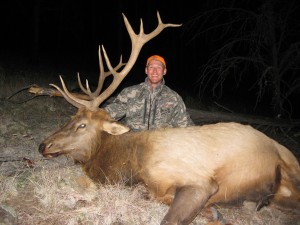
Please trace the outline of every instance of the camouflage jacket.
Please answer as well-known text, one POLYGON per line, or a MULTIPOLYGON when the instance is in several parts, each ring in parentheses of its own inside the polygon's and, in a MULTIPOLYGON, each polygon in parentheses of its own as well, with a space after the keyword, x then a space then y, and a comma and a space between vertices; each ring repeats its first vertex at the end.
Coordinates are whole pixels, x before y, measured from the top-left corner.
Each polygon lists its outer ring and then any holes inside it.
POLYGON ((155 90, 151 91, 151 86, 146 78, 145 82, 123 89, 113 102, 105 107, 104 108, 115 120, 121 120, 134 131, 144 130, 165 127, 186 127, 194 124, 186 110, 186 107, 181 97, 177 93, 166 86, 164 80, 161 84, 157 86, 155 90))

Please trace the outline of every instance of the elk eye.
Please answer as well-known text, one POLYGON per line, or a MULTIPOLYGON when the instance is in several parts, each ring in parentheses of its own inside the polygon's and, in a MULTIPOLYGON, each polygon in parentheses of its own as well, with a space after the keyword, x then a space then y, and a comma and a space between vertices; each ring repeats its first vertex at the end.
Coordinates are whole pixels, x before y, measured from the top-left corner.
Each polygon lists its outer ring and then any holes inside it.
POLYGON ((78 126, 78 130, 80 128, 85 128, 86 126, 86 124, 81 124, 78 126))

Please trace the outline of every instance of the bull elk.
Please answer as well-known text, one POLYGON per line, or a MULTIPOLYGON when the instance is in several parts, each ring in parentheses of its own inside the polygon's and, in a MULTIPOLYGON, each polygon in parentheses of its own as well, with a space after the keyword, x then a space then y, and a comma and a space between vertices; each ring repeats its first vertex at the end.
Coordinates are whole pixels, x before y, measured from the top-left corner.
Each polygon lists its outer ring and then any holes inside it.
POLYGON ((287 148, 250 126, 232 122, 182 128, 169 128, 137 132, 129 132, 129 128, 119 122, 113 120, 108 113, 99 107, 101 103, 111 95, 133 66, 143 45, 162 31, 165 27, 176 27, 181 25, 175 24, 164 24, 157 12, 158 26, 149 34, 144 33, 142 19, 139 34, 134 32, 127 18, 123 15, 124 21, 132 43, 132 51, 126 66, 121 60, 118 66, 113 69, 103 46, 99 49, 100 76, 98 86, 95 92, 91 91, 87 82, 84 88, 78 75, 78 81, 81 88, 88 97, 84 99, 71 94, 60 76, 62 88, 52 84, 68 102, 77 107, 78 111, 65 126, 44 140, 39 147, 39 152, 45 157, 49 158, 64 155, 73 158, 75 162, 79 162, 86 173, 92 180, 103 183, 109 182, 128 181, 128 185, 143 181, 148 189, 150 194, 160 201, 171 206, 161 222, 162 225, 190 224, 203 208, 216 203, 234 203, 246 200, 256 202, 258 211, 263 206, 271 205, 300 212, 300 166, 296 158, 287 148), (113 80, 110 86, 100 94, 104 79, 109 75, 113 75, 113 80), (104 71, 101 49, 109 71, 104 71), (124 68, 118 73, 120 67, 124 68))

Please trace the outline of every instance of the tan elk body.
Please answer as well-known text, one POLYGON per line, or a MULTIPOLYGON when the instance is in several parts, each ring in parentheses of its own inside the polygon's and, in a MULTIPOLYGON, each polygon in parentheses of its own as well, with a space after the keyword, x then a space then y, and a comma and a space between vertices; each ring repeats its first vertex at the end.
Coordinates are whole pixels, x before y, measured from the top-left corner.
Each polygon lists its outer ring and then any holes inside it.
MULTIPOLYGON (((63 91, 57 86, 53 85, 69 102, 80 109, 63 128, 47 138, 40 144, 39 151, 46 157, 55 157, 61 155, 66 155, 81 163, 84 170, 89 177, 96 181, 104 183, 112 183, 122 181, 132 184, 139 182, 143 182, 153 197, 171 206, 160 224, 190 224, 203 208, 214 203, 231 203, 249 200, 257 203, 257 209, 270 204, 282 208, 300 212, 300 166, 296 158, 289 150, 261 132, 249 126, 236 123, 221 123, 183 128, 170 128, 136 132, 129 132, 129 128, 116 121, 112 120, 108 113, 98 107, 115 89, 122 79, 117 78, 120 74, 124 79, 139 54, 132 54, 124 69, 118 74, 111 66, 104 50, 105 59, 111 73, 117 81, 113 88, 105 90, 104 95, 91 93, 87 83, 87 89, 83 88, 79 79, 82 90, 90 97, 90 101, 75 97, 69 93, 62 79, 63 91)), ((139 37, 145 43, 168 26, 176 26, 162 23, 158 14, 160 31, 150 33, 147 40, 141 25, 141 33, 135 36, 125 16, 124 20, 133 43, 133 52, 139 52, 143 44, 136 48, 139 37)), ((99 51, 100 69, 104 75, 101 56, 99 51)), ((102 86, 103 78, 99 79, 99 85, 102 86)))

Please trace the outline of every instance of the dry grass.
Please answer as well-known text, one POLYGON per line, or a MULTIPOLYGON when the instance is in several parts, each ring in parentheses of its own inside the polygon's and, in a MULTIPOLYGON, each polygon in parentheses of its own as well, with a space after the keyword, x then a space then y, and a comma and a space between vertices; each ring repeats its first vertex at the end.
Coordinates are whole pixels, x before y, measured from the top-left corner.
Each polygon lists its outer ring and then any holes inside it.
MULTIPOLYGON (((132 187, 125 186, 122 184, 103 185, 91 183, 89 179, 83 174, 80 167, 75 165, 64 166, 52 166, 36 169, 31 168, 13 176, 1 176, 0 181, 0 192, 1 190, 0 204, 8 214, 15 218, 15 224, 29 225, 30 224, 69 224, 95 224, 99 225, 120 224, 128 225, 135 224, 158 225, 166 212, 168 207, 153 200, 144 199, 147 192, 143 185, 139 185, 132 187)), ((254 212, 252 205, 239 208, 219 208, 219 210, 227 220, 233 224, 240 225, 250 224, 273 225, 292 225, 285 215, 276 210, 267 208, 258 213, 254 212)), ((191 224, 205 224, 206 220, 200 216, 191 224)))
POLYGON ((13 215, 18 215, 18 224, 100 224, 107 225, 116 222, 121 222, 124 224, 158 224, 167 209, 166 206, 154 201, 145 200, 143 196, 146 191, 142 185, 134 187, 127 187, 121 184, 109 185, 96 185, 90 182, 87 187, 87 182, 82 182, 83 179, 88 179, 81 173, 81 169, 76 166, 72 166, 65 168, 59 167, 50 169, 44 168, 39 171, 32 170, 27 174, 26 178, 21 174, 11 177, 6 177, 2 176, 0 181, 1 193, 5 193, 1 198, 1 202, 8 206, 15 205, 17 201, 19 206, 15 207, 13 215))

